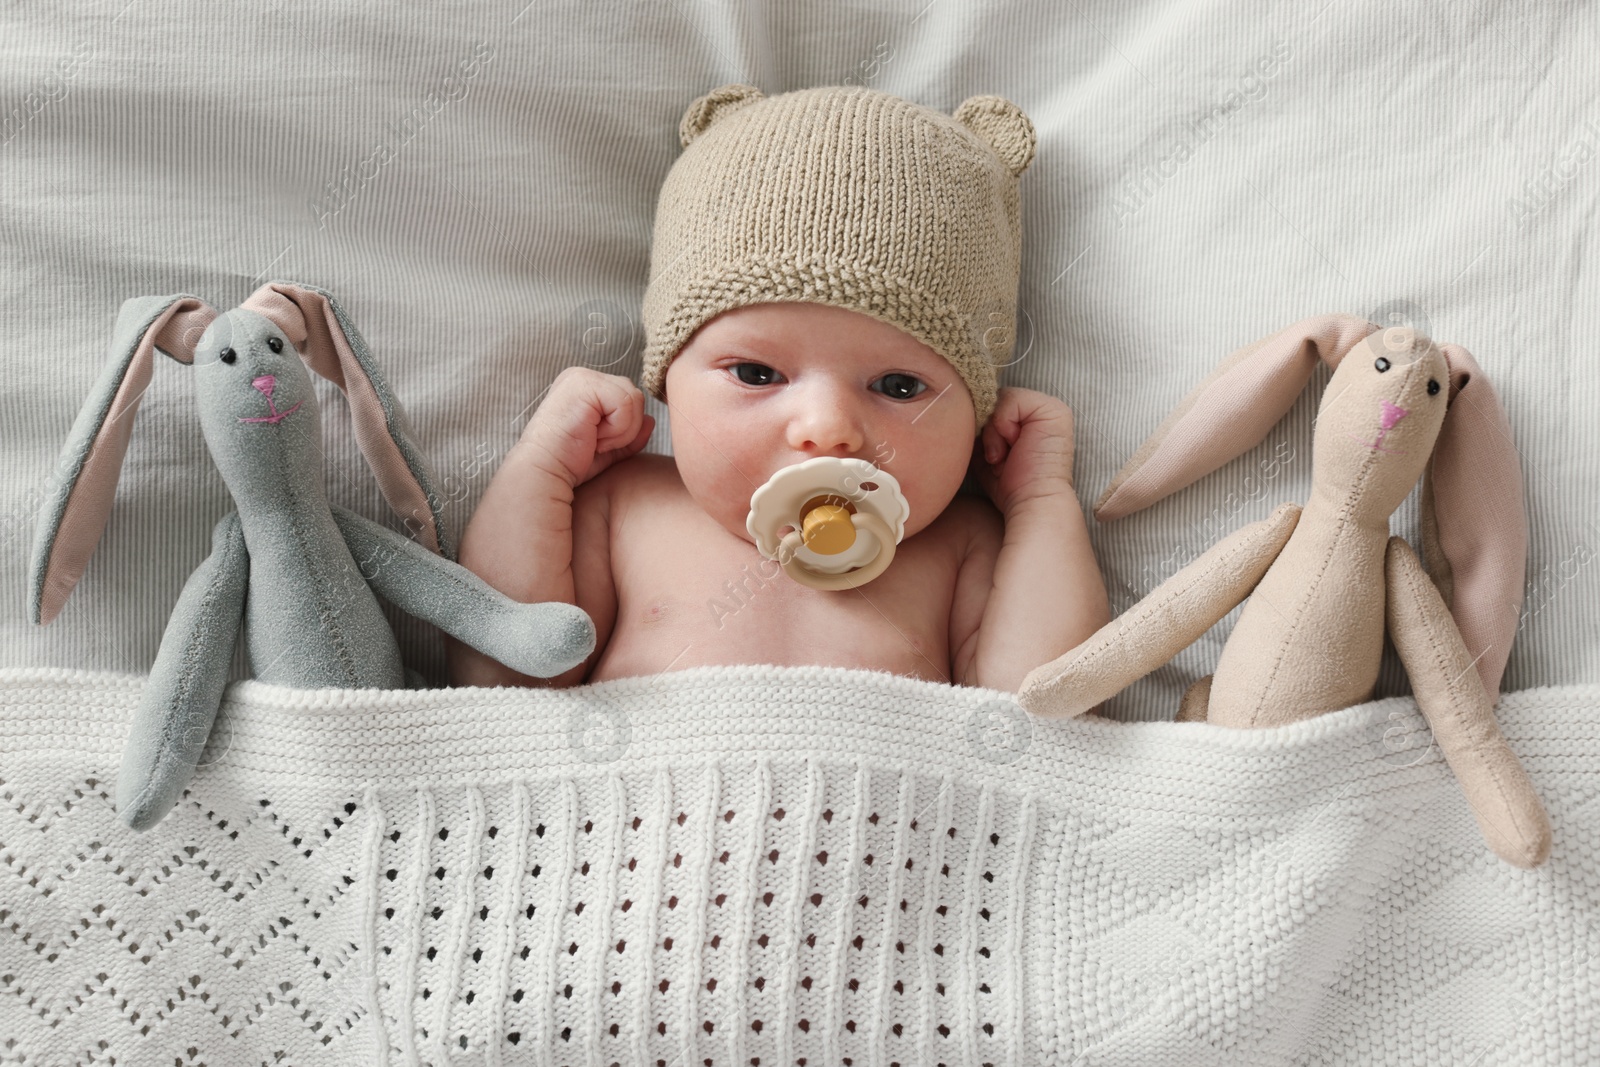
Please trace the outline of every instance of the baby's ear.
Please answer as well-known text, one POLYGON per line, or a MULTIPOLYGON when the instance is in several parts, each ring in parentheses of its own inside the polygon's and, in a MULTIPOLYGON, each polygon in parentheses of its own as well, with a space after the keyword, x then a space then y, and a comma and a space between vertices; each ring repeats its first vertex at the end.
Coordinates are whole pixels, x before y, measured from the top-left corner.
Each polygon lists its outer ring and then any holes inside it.
POLYGON ((680 121, 679 131, 681 147, 687 148, 694 139, 703 133, 718 119, 748 104, 764 98, 764 94, 759 88, 746 84, 735 83, 722 86, 692 102, 680 121))
POLYGON ((1037 138, 1033 124, 1017 105, 999 96, 981 95, 966 99, 952 116, 989 144, 1013 176, 1021 176, 1034 158, 1037 138))

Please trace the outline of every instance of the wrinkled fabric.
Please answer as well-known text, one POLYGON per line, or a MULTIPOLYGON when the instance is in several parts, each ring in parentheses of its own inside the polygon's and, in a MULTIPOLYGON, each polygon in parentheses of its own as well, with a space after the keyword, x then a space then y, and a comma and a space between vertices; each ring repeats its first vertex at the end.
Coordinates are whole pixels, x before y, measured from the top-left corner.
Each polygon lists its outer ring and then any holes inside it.
MULTIPOLYGON (((1472 350, 1502 396, 1522 459, 1531 529, 1524 617, 1502 684, 1505 690, 1590 681, 1600 675, 1599 569, 1600 377, 1584 343, 1600 316, 1591 233, 1600 127, 1578 43, 1593 37, 1600 14, 1575 4, 1399 10, 1370 5, 929 3, 875 9, 856 5, 479 3, 433 13, 288 4, 223 19, 193 3, 128 6, 116 0, 60 13, 9 12, 0 39, 1 311, 7 324, 0 433, 0 664, 147 673, 184 579, 208 552, 210 530, 231 505, 203 447, 190 384, 175 366, 159 366, 142 409, 105 539, 65 613, 46 630, 25 621, 27 547, 54 461, 101 366, 118 308, 131 295, 184 291, 229 308, 271 277, 301 280, 333 291, 366 334, 438 477, 455 537, 555 374, 572 364, 637 378, 643 342, 639 319, 656 191, 679 150, 677 123, 689 101, 721 84, 746 81, 772 93, 821 84, 863 83, 947 112, 971 95, 993 92, 1017 103, 1037 125, 1038 154, 1021 182, 1023 261, 1016 350, 999 381, 1061 396, 1077 413, 1077 483, 1086 509, 1143 439, 1227 353, 1292 321, 1335 311, 1414 327, 1472 350)), ((1117 612, 1127 608, 1221 537, 1309 490, 1310 426, 1327 373, 1323 372, 1263 444, 1148 512, 1089 530, 1117 612)), ((377 521, 392 522, 330 385, 320 384, 331 501, 377 521)), ((1118 718, 1170 718, 1186 685, 1214 669, 1229 619, 1109 706, 1118 718)), ((437 632, 391 610, 407 662, 440 684, 444 674, 437 632)), ((1418 544, 1416 497, 1396 512, 1393 530, 1418 544)), ((1378 694, 1404 692, 1404 673, 1388 651, 1378 694)), ((666 410, 653 401, 655 452, 668 449, 666 410)))

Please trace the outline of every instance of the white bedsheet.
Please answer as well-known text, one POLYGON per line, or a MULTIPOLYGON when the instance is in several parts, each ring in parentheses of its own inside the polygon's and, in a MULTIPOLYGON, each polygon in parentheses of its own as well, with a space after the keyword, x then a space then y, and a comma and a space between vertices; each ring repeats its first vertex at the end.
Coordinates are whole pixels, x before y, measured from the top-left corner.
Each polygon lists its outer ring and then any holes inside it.
MULTIPOLYGON (((307 280, 336 292, 374 345, 450 500, 448 516, 457 533, 553 375, 574 362, 635 376, 654 192, 678 150, 675 124, 689 100, 723 82, 751 81, 769 92, 853 80, 950 111, 969 94, 999 92, 1021 104, 1039 129, 1039 154, 1022 181, 1025 231, 1019 357, 1000 380, 1061 395, 1078 413, 1077 477, 1086 507, 1162 415, 1229 350, 1315 312, 1398 313, 1475 353, 1505 400, 1524 461, 1531 535, 1528 596, 1504 688, 1591 682, 1600 676, 1596 549, 1600 544, 1600 374, 1588 343, 1600 330, 1591 220, 1600 197, 1600 80, 1579 44, 1597 32, 1596 11, 1576 4, 1397 8, 1373 3, 1067 3, 742 4, 476 3, 433 13, 289 3, 221 15, 208 5, 107 2, 60 14, 9 12, 0 39, 0 169, 5 382, 0 407, 0 664, 145 672, 167 615, 228 500, 205 452, 184 370, 161 366, 139 418, 116 507, 100 551, 60 620, 40 631, 24 620, 26 547, 55 455, 100 366, 117 307, 130 295, 186 290, 228 307, 269 277, 307 280)), ((1222 534, 1307 493, 1313 389, 1268 442, 1173 499, 1091 534, 1117 610, 1125 607, 1222 534)), ((1170 718, 1183 685, 1212 666, 1230 621, 1110 707, 1122 718, 1170 718)), ((390 522, 330 390, 324 395, 333 502, 390 522)), ((442 682, 437 635, 399 618, 409 660, 442 682)), ((1391 658, 1379 694, 1405 691, 1391 658)), ((1395 529, 1415 538, 1415 509, 1405 505, 1395 529)))

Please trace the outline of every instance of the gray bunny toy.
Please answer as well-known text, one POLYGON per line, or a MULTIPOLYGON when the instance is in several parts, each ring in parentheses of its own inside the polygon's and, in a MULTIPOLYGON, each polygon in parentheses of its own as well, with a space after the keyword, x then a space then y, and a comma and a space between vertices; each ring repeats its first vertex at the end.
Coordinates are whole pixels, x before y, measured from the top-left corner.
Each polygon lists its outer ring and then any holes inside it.
POLYGON ((31 569, 30 617, 42 626, 56 617, 82 574, 104 530, 141 395, 149 383, 157 350, 194 368, 203 436, 237 506, 214 528, 212 552, 187 581, 169 620, 127 739, 117 781, 117 809, 123 822, 141 832, 159 822, 187 787, 218 711, 241 621, 254 676, 263 682, 302 688, 404 688, 407 679, 396 641, 373 593, 523 673, 550 678, 586 660, 597 642, 593 622, 582 609, 565 603, 521 604, 510 600, 449 559, 445 526, 430 478, 359 332, 330 294, 310 286, 273 281, 234 310, 220 314, 193 296, 139 297, 125 302, 118 316, 109 362, 72 428, 36 532, 31 569), (417 539, 413 540, 328 502, 322 474, 323 454, 317 403, 307 366, 340 387, 349 401, 356 438, 388 501, 417 539))

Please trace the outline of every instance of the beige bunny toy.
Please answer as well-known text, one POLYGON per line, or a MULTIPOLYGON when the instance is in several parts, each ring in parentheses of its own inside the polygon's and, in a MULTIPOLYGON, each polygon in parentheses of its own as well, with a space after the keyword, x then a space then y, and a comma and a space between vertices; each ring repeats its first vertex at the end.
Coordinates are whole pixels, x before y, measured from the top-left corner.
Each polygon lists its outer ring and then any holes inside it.
POLYGON ((1543 862, 1550 848, 1549 820, 1524 770, 1502 737, 1492 711, 1519 615, 1527 546, 1520 473, 1508 423, 1494 391, 1469 353, 1398 327, 1384 330, 1346 315, 1305 321, 1237 352, 1194 389, 1118 474, 1097 503, 1096 516, 1105 522, 1137 510, 1198 479, 1259 442, 1295 401, 1320 358, 1336 368, 1321 403, 1315 430, 1311 497, 1303 509, 1290 503, 1221 541, 1077 648, 1029 673, 1017 696, 1024 708, 1041 716, 1079 715, 1169 660, 1249 596, 1212 675, 1198 680, 1184 696, 1179 718, 1236 727, 1276 726, 1371 700, 1387 631, 1411 679, 1414 695, 1491 848, 1508 862, 1528 868, 1543 862), (1389 519, 1425 469, 1421 535, 1432 579, 1403 538, 1389 536, 1389 519))

